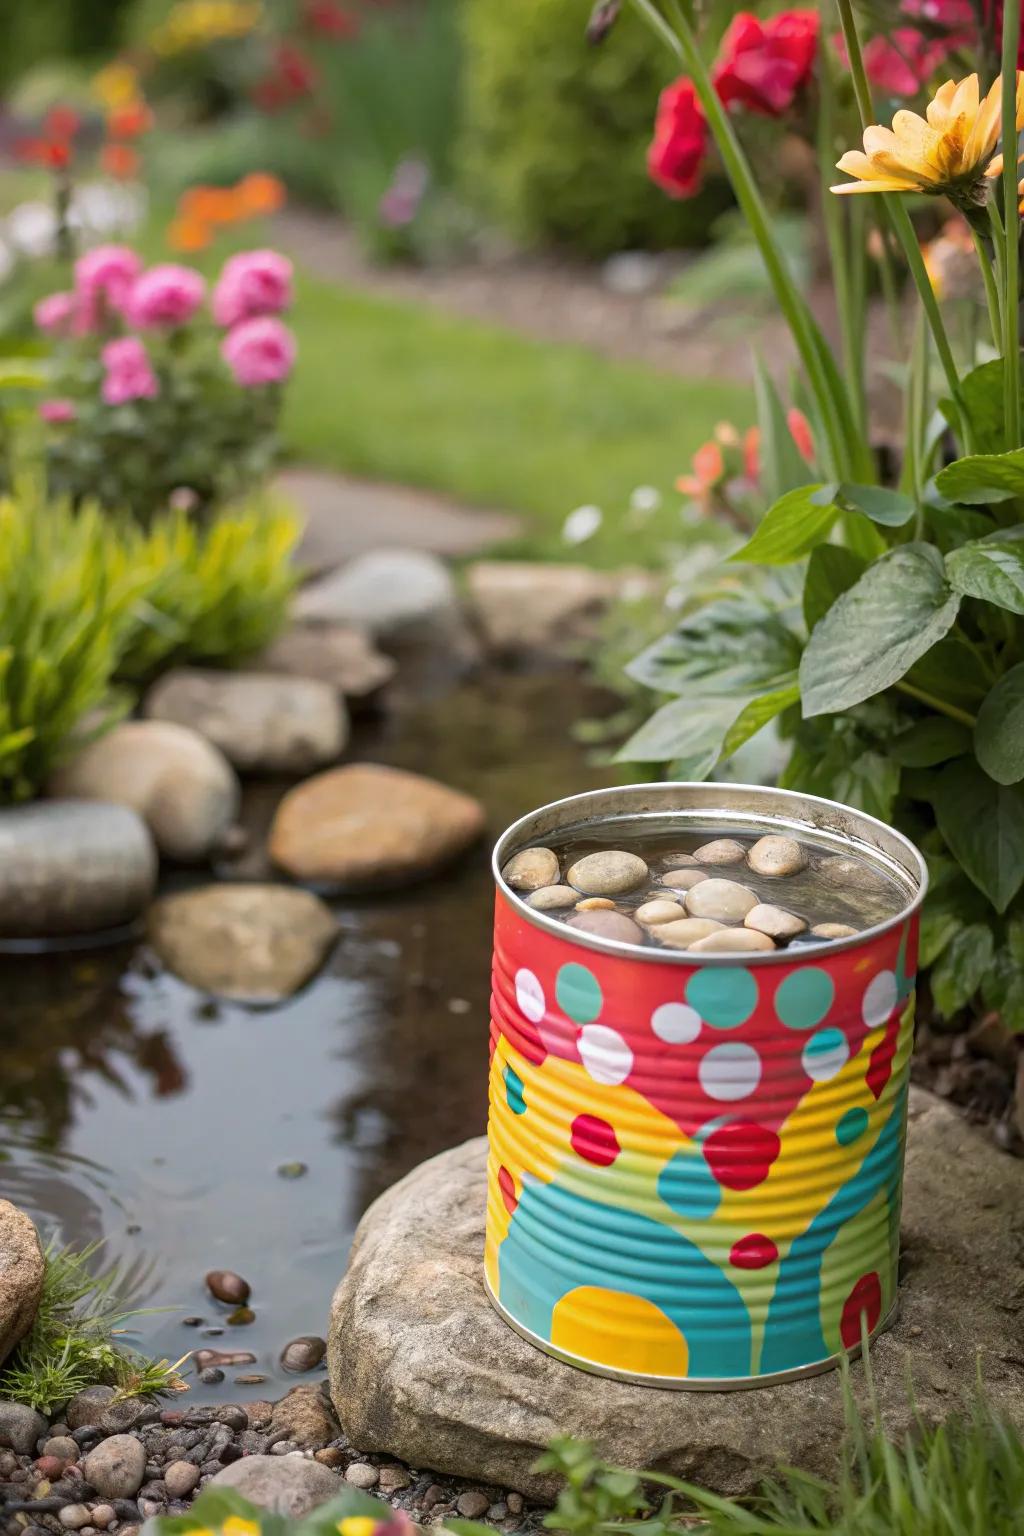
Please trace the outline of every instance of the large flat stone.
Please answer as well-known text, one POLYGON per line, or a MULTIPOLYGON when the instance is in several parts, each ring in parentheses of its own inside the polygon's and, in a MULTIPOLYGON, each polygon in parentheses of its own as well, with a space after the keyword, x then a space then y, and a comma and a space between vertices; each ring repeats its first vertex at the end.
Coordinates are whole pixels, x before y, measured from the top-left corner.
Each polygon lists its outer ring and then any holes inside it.
POLYGON ((44 1282, 45 1265, 37 1231, 30 1218, 6 1200, 0 1199, 0 1362, 1 1364, 28 1331, 34 1321, 44 1282))
MULTIPOLYGON (((844 1425, 840 1374, 836 1372, 755 1392, 687 1393, 632 1386, 588 1375, 550 1358, 520 1339, 491 1309, 482 1286, 486 1141, 481 1137, 425 1162, 380 1198, 362 1219, 348 1269, 333 1301, 329 1351, 331 1389, 343 1427, 359 1450, 389 1452, 415 1465, 517 1488, 529 1496, 550 1497, 553 1481, 530 1470, 549 1439, 567 1433, 592 1440, 612 1461, 679 1474, 727 1494, 745 1493, 782 1461, 823 1475, 834 1471, 844 1425)), ((1024 1163, 1004 1156, 944 1103, 916 1090, 912 1097, 903 1233, 902 1307, 898 1323, 871 1347, 875 1384, 885 1425, 897 1435, 913 1425, 906 1392, 908 1356, 920 1413, 935 1420, 970 1402, 979 1362, 992 1401, 1024 1426, 1024 1163)), ((863 1366, 852 1371, 860 1400, 865 1403, 863 1366)))

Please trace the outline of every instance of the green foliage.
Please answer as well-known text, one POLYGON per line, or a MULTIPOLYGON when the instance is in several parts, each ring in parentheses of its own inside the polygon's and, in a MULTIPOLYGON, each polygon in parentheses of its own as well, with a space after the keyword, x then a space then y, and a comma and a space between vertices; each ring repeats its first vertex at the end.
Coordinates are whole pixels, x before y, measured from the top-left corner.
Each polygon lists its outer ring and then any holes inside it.
POLYGON ((98 5, 92 0, 35 0, 32 5, 16 4, 4 8, 4 45, 0 53, 0 86, 8 87, 22 75, 45 61, 62 61, 70 57, 82 59, 95 58, 114 43, 121 16, 125 8, 125 0, 107 0, 98 5))
POLYGON ((516 237, 529 244, 554 243, 598 255, 633 246, 657 247, 700 244, 709 239, 709 225, 729 200, 720 183, 712 183, 702 195, 688 202, 672 201, 648 180, 645 164, 657 93, 678 72, 669 56, 653 50, 641 24, 627 6, 604 46, 589 50, 583 36, 588 9, 558 0, 530 0, 530 4, 510 4, 508 0, 463 0, 466 55, 462 161, 469 190, 480 206, 516 237))
POLYGON ((156 1397, 181 1389, 175 1366, 144 1357, 116 1342, 119 1333, 138 1310, 127 1308, 120 1294, 121 1282, 116 1268, 97 1274, 92 1271, 99 1244, 76 1253, 50 1245, 46 1248, 43 1292, 34 1324, 0 1374, 0 1397, 21 1402, 47 1414, 77 1392, 95 1384, 115 1385, 118 1397, 156 1397))
MULTIPOLYGON (((384 1501, 372 1495, 339 1485, 345 1490, 335 1498, 297 1519, 290 1519, 251 1503, 234 1489, 212 1485, 206 1487, 184 1515, 156 1517, 147 1523, 146 1530, 153 1536, 189 1536, 192 1531, 206 1536, 224 1530, 231 1521, 235 1531, 247 1527, 257 1536, 340 1536, 372 1536, 375 1527, 380 1536, 402 1536, 403 1532, 413 1533, 418 1529, 403 1512, 394 1510, 384 1501), (353 1522, 350 1528, 342 1522, 353 1522)), ((492 1536, 492 1528, 467 1521, 452 1521, 447 1528, 464 1536, 492 1536)))

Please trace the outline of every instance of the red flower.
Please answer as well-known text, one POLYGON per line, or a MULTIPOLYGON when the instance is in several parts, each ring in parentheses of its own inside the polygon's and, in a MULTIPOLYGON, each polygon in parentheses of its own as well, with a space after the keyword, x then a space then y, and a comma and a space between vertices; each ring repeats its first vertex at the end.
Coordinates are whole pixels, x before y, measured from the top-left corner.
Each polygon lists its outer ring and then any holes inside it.
POLYGON ((57 106, 48 111, 43 120, 42 133, 37 137, 18 141, 15 146, 15 152, 18 158, 57 171, 67 169, 72 158, 73 142, 81 123, 79 115, 72 108, 57 106))
POLYGON ((692 81, 684 76, 662 90, 659 102, 654 137, 648 151, 647 164, 650 177, 674 198, 686 198, 694 195, 699 189, 701 181, 701 165, 708 143, 707 124, 692 81))
POLYGON ((111 110, 107 120, 107 130, 112 137, 123 139, 133 139, 149 131, 153 125, 153 115, 146 103, 140 99, 127 105, 111 110))
POLYGON ((278 79, 294 95, 302 95, 311 91, 316 82, 316 72, 304 53, 292 44, 285 42, 279 44, 275 52, 275 65, 278 79))
POLYGON ((72 108, 58 105, 50 109, 45 116, 43 125, 45 134, 52 139, 68 143, 75 137, 81 125, 80 115, 72 108))
POLYGON ((818 37, 818 13, 814 10, 790 10, 762 22, 756 16, 745 12, 737 13, 723 39, 713 77, 718 96, 726 107, 737 105, 764 115, 779 116, 791 107, 797 94, 806 83, 813 69, 818 37))
POLYGON ((118 142, 112 142, 103 146, 100 157, 102 168, 112 178, 120 180, 130 180, 138 176, 141 166, 139 153, 130 145, 118 142))
POLYGON ((329 37, 346 39, 356 37, 360 28, 360 18, 336 0, 306 0, 305 11, 306 22, 313 31, 329 37))

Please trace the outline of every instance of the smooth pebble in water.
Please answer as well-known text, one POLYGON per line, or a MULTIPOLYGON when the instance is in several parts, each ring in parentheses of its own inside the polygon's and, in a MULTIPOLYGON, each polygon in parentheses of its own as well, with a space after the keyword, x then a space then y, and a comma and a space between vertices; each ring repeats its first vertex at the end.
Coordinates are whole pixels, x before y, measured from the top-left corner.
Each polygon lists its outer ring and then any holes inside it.
POLYGON ((577 911, 615 910, 615 904, 609 897, 588 897, 577 901, 575 905, 577 911))
POLYGON ((745 859, 746 849, 735 839, 719 838, 711 841, 695 850, 694 857, 698 864, 711 866, 737 863, 745 859))
POLYGON ((775 946, 772 940, 767 934, 747 928, 724 928, 701 939, 691 946, 692 953, 702 952, 713 953, 765 951, 774 950, 775 946))
POLYGON ((669 923, 659 924, 655 930, 655 936, 661 942, 673 948, 689 949, 698 941, 722 929, 724 925, 711 919, 682 918, 669 923))
POLYGON ((826 857, 818 864, 818 871, 823 878, 836 885, 863 890, 878 890, 879 878, 868 865, 850 857, 839 855, 826 857))
POLYGON ((693 854, 687 853, 679 853, 667 856, 664 860, 665 867, 669 869, 675 869, 696 866, 697 861, 693 854))
POLYGON ((541 846, 522 850, 506 863, 502 871, 502 878, 513 890, 530 893, 556 883, 559 878, 559 860, 552 850, 541 846))
POLYGON ((747 854, 747 863, 755 873, 769 877, 783 877, 796 874, 806 866, 806 858, 797 840, 779 835, 765 835, 753 844, 747 854))
POLYGON ((789 939, 804 931, 808 925, 803 919, 784 909, 768 903, 759 903, 746 914, 744 921, 746 928, 764 933, 774 939, 789 939))
POLYGON ((601 910, 578 913, 568 920, 567 925, 598 937, 625 943, 640 944, 643 940, 643 930, 630 918, 616 911, 601 910))
POLYGON ((692 888, 686 895, 686 907, 689 914, 694 917, 711 919, 726 923, 740 923, 749 911, 758 905, 758 897, 748 888, 734 881, 717 878, 711 878, 692 888))
POLYGON ((577 892, 567 885, 556 884, 544 886, 526 896, 526 904, 535 910, 544 911, 553 911, 566 910, 575 906, 579 898, 577 892))
POLYGON ((694 868, 673 870, 660 877, 660 884, 668 889, 685 891, 690 889, 695 885, 710 878, 704 870, 694 868))
POLYGON ((813 936, 829 940, 852 936, 860 931, 847 924, 835 922, 823 922, 813 926, 810 931, 813 936))
POLYGON ((567 881, 584 895, 595 896, 615 895, 632 890, 650 877, 647 863, 637 855, 622 850, 610 850, 585 856, 572 865, 566 876, 567 881))
POLYGON ((663 899, 655 899, 646 902, 637 909, 634 915, 636 920, 646 926, 651 926, 681 920, 681 909, 679 903, 671 900, 663 899))

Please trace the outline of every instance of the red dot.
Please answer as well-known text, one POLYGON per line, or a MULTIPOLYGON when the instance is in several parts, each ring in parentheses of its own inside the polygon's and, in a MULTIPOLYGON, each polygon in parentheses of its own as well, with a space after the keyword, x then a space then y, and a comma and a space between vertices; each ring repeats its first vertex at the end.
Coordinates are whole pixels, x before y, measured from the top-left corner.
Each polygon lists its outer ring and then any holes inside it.
POLYGON ((500 1166, 498 1176, 499 1187, 505 1206, 510 1214, 514 1214, 518 1204, 518 1198, 515 1191, 515 1184, 512 1176, 505 1166, 500 1166))
POLYGON ((751 1121, 739 1120, 722 1126, 711 1133, 703 1143, 704 1157, 715 1179, 725 1187, 736 1190, 747 1190, 761 1183, 767 1176, 780 1151, 780 1141, 776 1133, 751 1121))
POLYGON ((573 1149, 584 1159, 599 1166, 607 1166, 614 1162, 621 1149, 615 1130, 609 1122, 598 1117, 583 1114, 576 1117, 572 1124, 570 1138, 573 1149))
POLYGON ((870 1272, 860 1277, 850 1292, 843 1307, 840 1324, 840 1334, 844 1348, 851 1349, 860 1344, 862 1337, 862 1316, 866 1318, 868 1334, 873 1331, 880 1318, 882 1302, 881 1284, 877 1272, 870 1272))
POLYGON ((741 1238, 734 1244, 730 1253, 730 1262, 733 1266, 743 1269, 761 1269, 774 1262, 778 1256, 778 1249, 774 1242, 766 1236, 754 1233, 741 1238))

